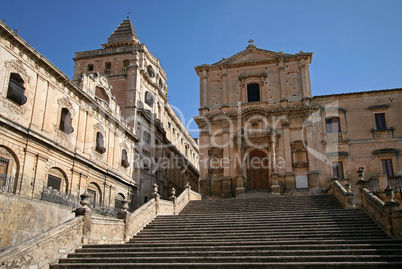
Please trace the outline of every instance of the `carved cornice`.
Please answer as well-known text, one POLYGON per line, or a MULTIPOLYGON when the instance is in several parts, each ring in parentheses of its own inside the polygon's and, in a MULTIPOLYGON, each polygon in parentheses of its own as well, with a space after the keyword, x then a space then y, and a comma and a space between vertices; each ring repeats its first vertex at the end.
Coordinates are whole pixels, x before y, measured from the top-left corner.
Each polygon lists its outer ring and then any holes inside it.
POLYGON ((239 76, 238 75, 238 80, 240 81, 245 80, 249 78, 255 78, 253 77, 262 78, 267 78, 268 76, 268 74, 264 72, 260 73, 252 74, 243 74, 239 76))
POLYGON ((58 105, 63 107, 67 108, 72 115, 76 114, 75 113, 75 111, 71 102, 69 98, 65 97, 61 98, 57 100, 58 105))

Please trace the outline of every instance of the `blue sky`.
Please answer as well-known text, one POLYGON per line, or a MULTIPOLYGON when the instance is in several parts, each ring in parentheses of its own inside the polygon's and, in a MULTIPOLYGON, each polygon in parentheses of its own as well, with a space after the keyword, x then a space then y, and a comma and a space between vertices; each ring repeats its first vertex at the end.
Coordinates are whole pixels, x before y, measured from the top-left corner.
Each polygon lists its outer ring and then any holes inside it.
MULTIPOLYGON (((128 13, 139 38, 160 61, 167 74, 169 90, 168 95, 171 104, 180 108, 184 115, 183 122, 188 123, 192 117, 198 115, 199 101, 199 79, 193 67, 205 63, 210 64, 231 56, 245 49, 249 39, 255 40, 254 44, 259 48, 288 53, 313 52, 313 61, 310 67, 310 72, 313 95, 320 95, 395 88, 402 88, 402 31, 402 0, 353 0, 343 1, 305 0, 301 1, 239 0, 193 0, 111 1, 97 0, 44 1, 0 0, 0 19, 13 29, 18 29, 18 34, 71 78, 74 64, 74 52, 99 49, 128 13)), ((197 126, 193 122, 190 126, 193 136, 198 136, 197 126)))

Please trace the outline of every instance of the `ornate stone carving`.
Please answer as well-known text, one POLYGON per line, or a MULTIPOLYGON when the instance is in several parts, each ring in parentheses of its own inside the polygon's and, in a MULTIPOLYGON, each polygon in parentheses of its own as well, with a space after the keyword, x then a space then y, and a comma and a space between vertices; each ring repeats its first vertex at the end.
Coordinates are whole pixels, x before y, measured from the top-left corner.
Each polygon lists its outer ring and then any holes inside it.
POLYGON ((25 82, 29 83, 30 79, 30 78, 27 73, 25 67, 24 69, 23 62, 20 60, 13 60, 7 61, 7 59, 4 63, 4 65, 10 73, 13 72, 17 73, 22 77, 25 82))
POLYGON ((76 114, 75 113, 75 111, 71 102, 69 98, 65 97, 58 99, 57 102, 59 106, 67 108, 72 115, 76 114))
POLYGON ((3 105, 4 107, 8 107, 11 112, 19 115, 23 115, 25 113, 26 109, 24 106, 19 106, 15 104, 10 101, 5 97, 3 97, 3 105))

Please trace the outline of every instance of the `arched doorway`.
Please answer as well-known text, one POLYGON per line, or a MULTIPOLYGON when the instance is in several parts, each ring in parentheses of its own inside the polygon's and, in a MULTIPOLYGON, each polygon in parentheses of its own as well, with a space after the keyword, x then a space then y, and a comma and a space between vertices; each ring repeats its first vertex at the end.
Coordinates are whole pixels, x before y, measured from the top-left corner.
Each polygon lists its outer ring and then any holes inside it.
POLYGON ((269 177, 269 159, 267 155, 263 151, 259 150, 254 150, 249 153, 247 159, 247 190, 266 190, 271 187, 271 183, 269 177))

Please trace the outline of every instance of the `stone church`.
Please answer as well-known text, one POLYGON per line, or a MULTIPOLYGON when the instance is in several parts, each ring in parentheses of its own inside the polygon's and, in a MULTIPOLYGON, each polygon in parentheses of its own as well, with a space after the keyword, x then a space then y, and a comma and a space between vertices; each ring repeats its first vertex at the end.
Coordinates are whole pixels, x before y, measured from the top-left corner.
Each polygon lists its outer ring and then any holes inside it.
POLYGON ((402 148, 402 131, 401 127, 402 103, 402 89, 381 90, 320 96, 312 96, 309 67, 312 61, 312 53, 300 51, 297 55, 258 49, 251 39, 250 44, 245 50, 213 64, 204 64, 194 68, 200 78, 200 114, 195 118, 200 130, 200 190, 203 195, 222 197, 233 197, 251 190, 265 190, 277 194, 320 193, 330 185, 331 179, 335 177, 353 186, 357 179, 356 171, 361 167, 365 168, 366 176, 378 181, 383 190, 393 180, 400 180, 402 173, 402 161, 399 155, 402 148))

